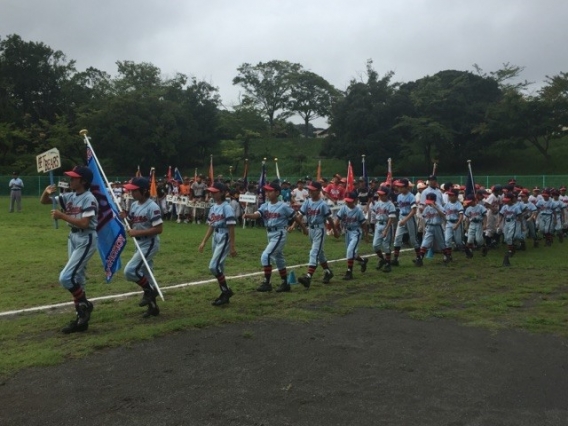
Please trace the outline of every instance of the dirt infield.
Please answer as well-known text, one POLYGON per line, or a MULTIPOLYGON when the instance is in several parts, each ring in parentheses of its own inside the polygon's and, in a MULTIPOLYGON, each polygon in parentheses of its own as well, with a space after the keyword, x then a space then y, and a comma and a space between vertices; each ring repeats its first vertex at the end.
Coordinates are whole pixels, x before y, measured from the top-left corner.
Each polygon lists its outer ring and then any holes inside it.
POLYGON ((16 425, 307 425, 492 425, 568 425, 568 341, 557 337, 535 335, 514 331, 496 332, 464 326, 445 320, 415 321, 397 312, 363 309, 343 317, 308 323, 265 321, 189 331, 120 349, 111 350, 55 367, 27 370, 0 385, 0 425, 16 425))

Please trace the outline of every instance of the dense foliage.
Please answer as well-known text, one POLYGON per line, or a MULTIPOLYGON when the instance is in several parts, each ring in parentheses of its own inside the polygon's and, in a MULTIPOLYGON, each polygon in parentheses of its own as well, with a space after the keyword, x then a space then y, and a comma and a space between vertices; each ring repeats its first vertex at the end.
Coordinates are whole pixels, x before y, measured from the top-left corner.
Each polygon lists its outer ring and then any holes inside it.
MULTIPOLYGON (((77 131, 86 127, 96 138, 97 151, 106 170, 113 174, 129 172, 139 164, 144 171, 154 167, 161 171, 172 165, 181 169, 206 168, 211 154, 216 155, 219 162, 239 168, 245 158, 262 157, 270 152, 250 152, 252 141, 280 138, 314 138, 313 120, 323 117, 331 124, 321 157, 352 160, 365 154, 369 165, 384 165, 389 157, 398 165, 398 173, 426 173, 436 159, 447 172, 461 171, 467 159, 497 166, 503 162, 502 154, 532 146, 546 162, 551 159, 551 145, 565 135, 568 124, 568 73, 563 72, 547 78, 538 92, 528 95, 528 82, 517 81, 523 68, 506 64, 499 70, 487 74, 475 65, 473 71, 446 70, 406 83, 395 82, 393 71, 380 76, 369 59, 364 77, 351 81, 345 91, 339 91, 322 77, 306 69, 300 64, 277 60, 252 65, 246 62, 237 68, 233 82, 244 90, 241 104, 231 110, 224 109, 216 87, 180 73, 166 79, 154 64, 117 61, 117 74, 113 76, 94 68, 78 71, 74 61, 43 43, 23 40, 16 34, 0 40, 0 173, 17 169, 24 173, 34 173, 36 155, 55 146, 60 150, 64 168, 82 162, 85 152, 77 131), (292 116, 299 116, 304 124, 296 126, 287 121, 292 116)), ((298 151, 298 173, 306 159, 298 151)))

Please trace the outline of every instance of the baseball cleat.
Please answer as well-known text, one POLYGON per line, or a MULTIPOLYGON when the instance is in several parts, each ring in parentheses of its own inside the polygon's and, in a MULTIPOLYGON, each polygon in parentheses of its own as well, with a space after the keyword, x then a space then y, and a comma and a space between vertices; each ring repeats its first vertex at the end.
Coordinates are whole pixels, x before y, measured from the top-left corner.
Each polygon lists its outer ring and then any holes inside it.
POLYGON ((353 276, 352 271, 347 271, 343 277, 341 278, 344 280, 352 280, 353 278, 353 276))
POLYGON ((368 259, 366 258, 361 262, 360 269, 363 274, 366 271, 367 267, 368 259))
POLYGON ((415 265, 415 266, 419 267, 423 266, 423 261, 421 257, 417 257, 417 258, 413 260, 413 261, 415 265))
POLYGON ((230 303, 230 298, 234 295, 233 291, 230 289, 227 291, 223 291, 219 297, 213 302, 212 303, 213 306, 219 306, 230 303))
POLYGON ((386 263, 386 264, 383 269, 384 274, 385 273, 388 273, 392 271, 392 269, 390 263, 386 263))
POLYGON ((280 293, 281 292, 289 292, 291 291, 291 287, 290 286, 287 282, 283 281, 280 286, 276 289, 276 292, 280 293))
POLYGON ((381 258, 378 263, 377 267, 376 268, 377 270, 381 270, 386 263, 385 259, 381 258))
POLYGON ((324 277, 322 281, 325 284, 329 284, 334 275, 332 271, 330 269, 325 271, 324 277))
POLYGON ((160 312, 160 310, 155 300, 152 300, 147 306, 147 311, 143 314, 143 318, 147 318, 153 316, 158 316, 160 312))
POLYGON ((391 261, 391 266, 399 266, 399 260, 395 258, 395 259, 391 261))
POLYGON ((298 278, 298 280, 305 288, 309 288, 311 284, 311 277, 306 274, 307 275, 301 276, 303 277, 298 278))
POLYGON ((272 290, 273 289, 271 284, 265 281, 255 290, 258 292, 271 292, 272 290))
POLYGON ((511 266, 510 260, 510 256, 508 252, 504 257, 502 266, 507 267, 511 266))
POLYGON ((482 246, 481 253, 484 258, 487 255, 488 251, 488 249, 486 245, 484 245, 485 246, 482 246))

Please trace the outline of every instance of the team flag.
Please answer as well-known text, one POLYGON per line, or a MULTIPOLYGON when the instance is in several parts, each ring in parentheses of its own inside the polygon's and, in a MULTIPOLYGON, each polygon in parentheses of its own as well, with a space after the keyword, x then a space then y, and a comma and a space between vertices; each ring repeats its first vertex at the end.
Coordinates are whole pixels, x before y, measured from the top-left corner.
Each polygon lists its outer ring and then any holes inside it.
POLYGON ((471 160, 468 160, 468 174, 465 189, 465 196, 472 195, 476 194, 475 193, 475 183, 474 178, 472 173, 471 160))
POLYGON ((195 168, 194 173, 194 181, 198 180, 197 179, 197 168, 195 168))
POLYGON ((124 227, 119 218, 119 210, 113 198, 107 190, 96 160, 90 145, 87 149, 87 156, 88 166, 93 174, 93 179, 90 190, 96 198, 99 204, 97 231, 98 239, 98 249, 105 272, 107 283, 111 281, 113 275, 121 269, 121 263, 120 256, 126 244, 126 235, 124 227))
POLYGON ((155 168, 152 167, 151 170, 150 175, 151 173, 150 192, 150 197, 154 199, 155 199, 158 197, 157 186, 155 176, 155 168))
POLYGON ((143 176, 141 174, 140 167, 138 164, 137 169, 137 170, 135 174, 135 177, 139 177, 143 176))
POLYGON ((348 192, 350 192, 354 190, 354 175, 352 165, 350 160, 348 163, 348 167, 346 179, 347 183, 346 188, 348 192))
POLYGON ((390 158, 388 158, 388 162, 387 177, 386 182, 390 185, 392 185, 392 179, 393 181, 392 172, 392 159, 390 158))
POLYGON ((321 160, 318 160, 318 164, 316 174, 316 181, 320 182, 322 181, 321 168, 321 160))
POLYGON ((214 177, 213 160, 213 155, 210 155, 210 162, 209 173, 209 177, 211 184, 214 182, 214 177))
POLYGON ((171 182, 172 178, 172 173, 171 166, 168 167, 167 178, 167 182, 171 182))
POLYGON ((174 173, 174 179, 178 182, 180 183, 183 182, 183 178, 178 168, 176 167, 175 166, 174 173))

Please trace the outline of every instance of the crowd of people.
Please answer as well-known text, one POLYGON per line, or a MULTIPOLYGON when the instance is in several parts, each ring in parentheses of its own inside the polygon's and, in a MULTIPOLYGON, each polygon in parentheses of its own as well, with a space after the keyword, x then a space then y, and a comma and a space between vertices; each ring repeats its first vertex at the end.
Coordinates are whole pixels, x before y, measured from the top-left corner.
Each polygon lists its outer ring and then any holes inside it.
MULTIPOLYGON (((202 176, 177 182, 158 181, 158 197, 151 198, 149 179, 138 177, 124 184, 115 182, 111 189, 125 211, 120 217, 127 221, 128 234, 137 240, 140 248, 125 268, 125 277, 140 286, 144 293, 139 305, 147 308, 144 317, 158 316, 160 311, 156 299, 158 293, 150 278, 153 259, 159 250, 159 239, 165 219, 186 223, 206 223, 207 229, 198 250, 202 252, 210 238, 213 250, 208 269, 217 280, 221 293, 212 303, 215 307, 228 304, 234 293, 227 283, 224 271, 227 258, 236 256, 235 226, 264 226, 269 242, 260 257, 264 277, 256 291, 269 292, 273 290, 272 282, 273 266, 277 268, 280 283, 276 292, 291 292, 284 252, 288 234, 298 228, 311 239, 307 270, 298 280, 306 289, 310 287, 318 266, 323 270, 322 283, 329 284, 334 276, 324 251, 326 235, 345 236, 346 270, 342 280, 353 280, 355 263, 364 274, 370 259, 359 254, 360 243, 372 237, 372 247, 377 259, 376 269, 389 273, 400 264, 400 254, 405 243, 414 250, 413 264, 420 268, 429 251, 442 253, 444 265, 451 262, 456 251, 471 259, 476 251, 485 257, 490 249, 506 246, 502 265, 510 266, 510 258, 519 250, 527 250, 527 239, 537 248, 541 240, 550 246, 556 236, 561 243, 567 231, 567 188, 524 188, 514 180, 487 188, 476 185, 470 188, 449 182, 439 184, 436 176, 414 183, 405 178, 381 182, 372 178, 369 183, 362 177, 349 189, 347 179, 337 174, 328 182, 324 180, 300 179, 293 185, 287 181, 276 180, 260 186, 255 182, 225 180, 220 176, 212 182, 202 176), (255 202, 242 202, 241 195, 252 195, 255 202), (188 208, 192 203, 200 203, 197 209, 188 208)), ((68 245, 69 261, 60 275, 60 284, 74 295, 77 317, 61 331, 69 333, 87 330, 93 305, 85 295, 85 268, 96 247, 97 201, 89 190, 93 177, 88 167, 77 167, 68 173, 71 192, 62 192, 56 197, 62 210, 52 210, 52 218, 67 221, 71 229, 68 245)), ((51 184, 40 197, 43 204, 49 204, 58 188, 51 184)))

